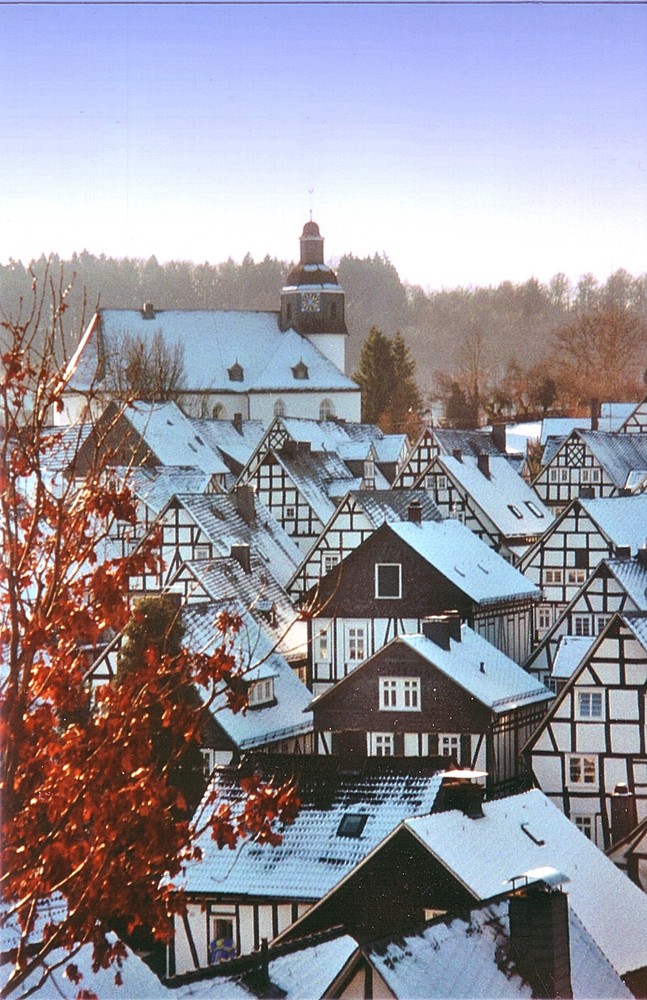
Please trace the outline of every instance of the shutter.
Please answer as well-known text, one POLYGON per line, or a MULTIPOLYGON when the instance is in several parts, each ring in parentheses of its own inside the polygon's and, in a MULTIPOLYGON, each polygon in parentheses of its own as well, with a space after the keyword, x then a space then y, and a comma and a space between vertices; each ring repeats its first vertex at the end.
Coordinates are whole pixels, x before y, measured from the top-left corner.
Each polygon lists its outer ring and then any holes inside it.
POLYGON ((467 768, 471 767, 471 734, 462 734, 460 738, 460 758, 459 762, 461 766, 467 768))
POLYGON ((438 756, 438 744, 439 746, 438 734, 428 734, 428 756, 438 756))

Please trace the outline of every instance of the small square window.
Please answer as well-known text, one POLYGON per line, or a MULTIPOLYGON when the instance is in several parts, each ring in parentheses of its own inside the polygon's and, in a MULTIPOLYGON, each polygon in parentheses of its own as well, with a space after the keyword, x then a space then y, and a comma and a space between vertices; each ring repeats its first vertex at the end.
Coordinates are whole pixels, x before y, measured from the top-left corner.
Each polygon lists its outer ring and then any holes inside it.
POLYGON ((326 574, 339 564, 340 560, 340 554, 333 552, 325 552, 322 561, 324 574, 326 574))
POLYGON ((347 837, 356 838, 360 837, 366 824, 368 818, 367 814, 346 813, 343 817, 340 823, 337 831, 337 835, 347 837))
POLYGON ((211 554, 211 550, 209 545, 199 544, 195 546, 194 552, 194 556, 196 560, 206 560, 210 558, 211 554))
POLYGON ((375 594, 376 598, 401 598, 401 564, 376 564, 375 569, 375 594))
POLYGON ((438 737, 438 751, 441 756, 448 756, 453 757, 458 760, 460 753, 460 734, 454 734, 440 733, 438 737))
POLYGON ((578 829, 589 839, 593 841, 594 839, 594 817, 590 815, 573 815, 572 820, 578 829))
POLYGON ((584 637, 591 635, 591 621, 589 615, 576 615, 574 618, 574 626, 575 636, 584 637))
POLYGON ((580 784, 593 785, 597 784, 597 757, 590 755, 581 755, 573 754, 568 757, 568 781, 570 785, 578 785, 580 784))
POLYGON ((599 720, 603 718, 603 702, 602 691, 577 691, 577 718, 580 720, 599 720))
POLYGON ((296 508, 293 506, 287 506, 285 509, 285 518, 289 520, 294 520, 296 516, 296 508))
POLYGON ((394 756, 394 733, 371 733, 369 736, 369 751, 370 755, 379 757, 394 756))

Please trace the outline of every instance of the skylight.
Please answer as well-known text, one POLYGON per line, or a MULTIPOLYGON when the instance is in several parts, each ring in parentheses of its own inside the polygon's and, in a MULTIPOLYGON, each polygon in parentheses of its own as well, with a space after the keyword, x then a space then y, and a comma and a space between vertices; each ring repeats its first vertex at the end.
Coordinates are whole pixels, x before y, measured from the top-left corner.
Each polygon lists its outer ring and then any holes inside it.
POLYGON ((340 823, 337 831, 337 835, 347 837, 358 838, 362 833, 368 818, 368 814, 358 813, 346 813, 343 817, 340 823))

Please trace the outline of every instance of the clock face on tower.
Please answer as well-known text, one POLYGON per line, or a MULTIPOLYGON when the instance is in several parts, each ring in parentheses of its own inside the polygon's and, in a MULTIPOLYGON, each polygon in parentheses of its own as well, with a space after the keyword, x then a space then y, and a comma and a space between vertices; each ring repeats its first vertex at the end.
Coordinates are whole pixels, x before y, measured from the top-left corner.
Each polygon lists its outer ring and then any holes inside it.
POLYGON ((314 313, 320 311, 320 293, 309 291, 301 293, 300 298, 301 311, 307 313, 314 313))

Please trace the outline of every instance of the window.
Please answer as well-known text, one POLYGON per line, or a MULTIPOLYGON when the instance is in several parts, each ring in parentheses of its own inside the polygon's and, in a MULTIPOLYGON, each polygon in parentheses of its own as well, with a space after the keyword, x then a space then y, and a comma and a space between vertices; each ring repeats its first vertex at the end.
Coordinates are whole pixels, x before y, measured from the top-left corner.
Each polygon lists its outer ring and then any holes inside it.
POLYGON ((609 615, 601 615, 597 617, 596 622, 597 632, 598 634, 602 632, 612 617, 609 615))
POLYGON ((203 560, 211 558, 211 550, 209 545, 203 544, 199 544, 195 546, 194 553, 194 558, 197 560, 203 560))
POLYGON ((258 707, 275 702, 274 685, 274 678, 270 677, 256 681, 251 683, 248 694, 248 704, 250 708, 254 707, 258 707))
POLYGON ((358 813, 346 813, 343 817, 339 825, 337 832, 337 836, 342 836, 356 838, 360 836, 368 818, 368 814, 358 813))
POLYGON ((538 605, 537 612, 537 625, 538 629, 545 630, 549 629, 552 624, 552 606, 548 604, 538 605))
POLYGON ((561 585, 563 582, 563 572, 561 568, 546 568, 544 571, 544 585, 561 585))
POLYGON ((320 661, 328 661, 330 658, 330 653, 329 634, 328 630, 321 630, 317 637, 317 643, 318 647, 317 654, 317 659, 320 661))
POLYGON ((235 932, 235 912, 210 913, 209 922, 209 963, 215 965, 236 957, 237 951, 235 932))
POLYGON ((365 628, 362 626, 352 626, 347 628, 347 660, 358 662, 365 658, 365 628))
POLYGON ((294 520, 296 517, 296 508, 293 506, 287 506, 285 509, 285 518, 289 520, 294 520))
POLYGON ((576 615, 574 618, 574 631, 576 636, 583 637, 591 635, 591 621, 589 615, 576 615))
POLYGON ((366 480, 374 480, 375 476, 375 463, 373 459, 367 459, 364 463, 364 467, 363 478, 366 480))
POLYGON ((380 700, 380 710, 420 711, 420 678, 380 678, 379 682, 380 700))
POLYGON ((523 519, 523 516, 518 507, 512 504, 508 504, 508 508, 514 516, 518 519, 523 519))
POLYGON ((592 468, 588 469, 581 469, 581 483, 600 483, 600 469, 592 468))
POLYGON ((601 691, 589 690, 580 690, 576 692, 577 700, 577 718, 580 720, 599 720, 603 718, 603 700, 601 691))
POLYGON ((454 734, 440 733, 438 739, 438 751, 441 756, 451 756, 458 760, 460 755, 460 734, 454 734))
POLYGON ((221 402, 217 402, 212 409, 212 418, 215 420, 222 419, 226 419, 226 408, 221 402))
POLYGON ((580 584, 586 581, 586 569, 570 568, 567 571, 567 584, 580 584))
POLYGON ((577 828, 590 840, 595 841, 594 832, 594 816, 590 815, 573 815, 571 818, 577 828))
POLYGON ((209 779, 215 766, 215 756, 214 751, 208 748, 201 748, 202 764, 202 773, 205 780, 209 779))
POLYGON ((426 477, 425 481, 427 488, 432 488, 434 487, 439 490, 447 490, 447 476, 439 474, 435 476, 431 475, 426 477))
POLYGON ((401 598, 401 564, 376 564, 375 569, 375 594, 376 598, 401 598))
POLYGON ((279 398, 275 401, 274 405, 273 410, 275 416, 285 416, 286 411, 285 404, 283 400, 279 398))
POLYGON ((308 367, 301 359, 296 365, 292 367, 293 378, 296 380, 305 380, 309 378, 309 374, 308 367))
POLYGON ((549 481, 552 483, 556 483, 558 480, 558 470, 555 468, 551 468, 549 471, 549 481))
POLYGON ((533 501, 525 501, 526 507, 538 518, 544 518, 544 514, 533 501))
POLYGON ((340 563, 340 553, 335 553, 327 552, 323 554, 322 564, 323 562, 323 571, 325 575, 340 563))
POLYGON ((369 736, 369 755, 380 757, 394 756, 394 734, 390 733, 371 733, 369 736))
POLYGON ((241 382, 244 380, 244 371, 241 365, 236 361, 233 366, 228 369, 228 376, 230 381, 241 382))
POLYGON ((326 398, 322 400, 319 409, 319 421, 328 421, 334 419, 335 415, 335 409, 331 400, 326 398))
POLYGON ((563 468, 559 470, 560 474, 560 482, 565 483, 569 482, 569 473, 568 469, 563 468))
POLYGON ((580 755, 572 754, 567 757, 568 771, 568 783, 572 785, 579 784, 593 785, 597 783, 597 757, 589 755, 580 755))

